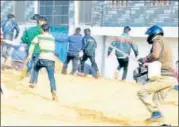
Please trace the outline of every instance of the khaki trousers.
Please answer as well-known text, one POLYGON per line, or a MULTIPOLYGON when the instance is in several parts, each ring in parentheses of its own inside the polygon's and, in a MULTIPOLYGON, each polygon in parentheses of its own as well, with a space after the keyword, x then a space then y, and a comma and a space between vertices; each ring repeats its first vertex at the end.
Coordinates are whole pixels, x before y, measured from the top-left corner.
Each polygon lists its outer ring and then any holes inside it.
POLYGON ((176 80, 174 77, 162 76, 160 77, 155 77, 150 79, 150 81, 146 84, 145 85, 143 89, 142 87, 142 89, 138 91, 138 95, 140 99, 151 113, 156 111, 160 111, 159 109, 159 105, 166 97, 168 92, 172 89, 175 84, 176 80))

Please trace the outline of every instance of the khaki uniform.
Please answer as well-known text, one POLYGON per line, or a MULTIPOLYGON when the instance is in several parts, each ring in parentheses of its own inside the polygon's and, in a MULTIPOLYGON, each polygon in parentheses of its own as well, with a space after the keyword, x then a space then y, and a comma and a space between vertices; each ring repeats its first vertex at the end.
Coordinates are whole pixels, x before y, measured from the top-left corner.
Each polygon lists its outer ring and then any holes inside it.
POLYGON ((161 77, 154 77, 150 79, 148 83, 144 86, 144 88, 139 91, 138 90, 138 95, 149 111, 152 112, 159 111, 159 103, 164 100, 168 92, 172 89, 174 85, 176 80, 173 67, 173 60, 172 51, 169 45, 169 41, 168 43, 162 36, 155 36, 153 40, 153 45, 151 53, 148 57, 144 59, 144 62, 152 62, 157 60, 161 62, 162 65, 161 70, 161 77))

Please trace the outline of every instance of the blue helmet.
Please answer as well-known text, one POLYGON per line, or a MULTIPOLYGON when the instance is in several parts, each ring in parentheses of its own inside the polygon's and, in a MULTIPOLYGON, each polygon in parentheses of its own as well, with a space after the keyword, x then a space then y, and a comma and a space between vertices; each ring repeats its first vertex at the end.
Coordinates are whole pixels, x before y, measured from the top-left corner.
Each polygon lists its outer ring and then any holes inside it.
POLYGON ((147 39, 148 43, 151 44, 153 43, 152 40, 156 35, 162 35, 163 36, 164 35, 164 31, 163 30, 160 26, 156 25, 152 25, 154 26, 149 27, 146 32, 145 34, 149 35, 147 39))
POLYGON ((132 29, 128 26, 125 26, 124 29, 124 33, 126 30, 130 31, 132 29))

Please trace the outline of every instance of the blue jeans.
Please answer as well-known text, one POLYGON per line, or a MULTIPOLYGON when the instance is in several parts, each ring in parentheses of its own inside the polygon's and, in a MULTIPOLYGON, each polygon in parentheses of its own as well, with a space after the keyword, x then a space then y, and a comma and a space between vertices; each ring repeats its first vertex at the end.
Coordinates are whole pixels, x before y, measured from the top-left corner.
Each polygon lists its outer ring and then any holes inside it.
POLYGON ((51 92, 56 91, 56 83, 54 75, 55 62, 53 61, 41 59, 39 59, 35 65, 34 68, 30 81, 30 83, 35 84, 37 83, 39 70, 44 67, 46 68, 48 75, 49 80, 50 82, 51 92))
POLYGON ((14 51, 14 46, 10 44, 4 43, 2 45, 2 56, 5 58, 8 56, 12 57, 12 55, 14 51))
MULTIPOLYGON (((94 69, 95 68, 93 68, 88 64, 85 63, 84 66, 84 74, 87 75, 93 75, 91 76, 96 77, 97 73, 94 69)), ((79 64, 78 67, 78 72, 82 72, 81 69, 81 64, 79 64)))
POLYGON ((37 61, 39 56, 39 54, 33 54, 32 59, 27 63, 28 71, 27 69, 27 74, 29 74, 34 66, 34 65, 37 61))
POLYGON ((13 41, 13 33, 4 33, 3 36, 4 39, 7 40, 13 41))

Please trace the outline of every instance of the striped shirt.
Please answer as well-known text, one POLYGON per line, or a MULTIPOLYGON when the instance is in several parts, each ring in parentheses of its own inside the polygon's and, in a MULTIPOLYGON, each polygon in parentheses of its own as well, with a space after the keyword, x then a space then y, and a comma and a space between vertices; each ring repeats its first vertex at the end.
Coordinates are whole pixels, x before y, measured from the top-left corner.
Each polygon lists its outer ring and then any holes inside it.
POLYGON ((55 50, 55 40, 53 36, 48 33, 44 33, 46 34, 41 34, 36 36, 32 41, 30 48, 30 55, 34 54, 33 53, 34 48, 36 44, 39 44, 40 49, 40 53, 39 57, 40 59, 44 59, 54 61, 55 59, 55 54, 54 56, 55 50))

